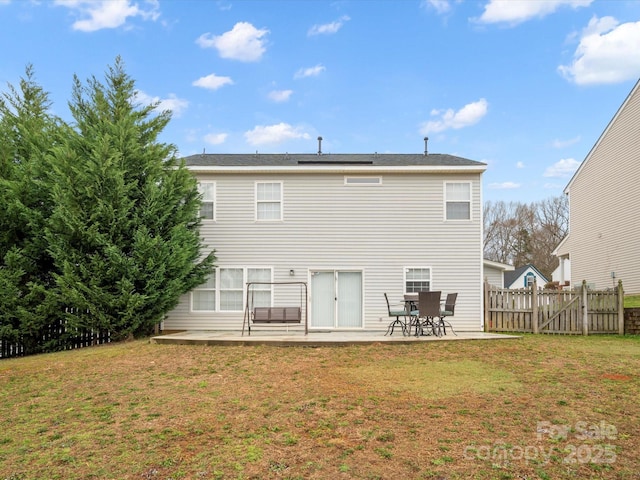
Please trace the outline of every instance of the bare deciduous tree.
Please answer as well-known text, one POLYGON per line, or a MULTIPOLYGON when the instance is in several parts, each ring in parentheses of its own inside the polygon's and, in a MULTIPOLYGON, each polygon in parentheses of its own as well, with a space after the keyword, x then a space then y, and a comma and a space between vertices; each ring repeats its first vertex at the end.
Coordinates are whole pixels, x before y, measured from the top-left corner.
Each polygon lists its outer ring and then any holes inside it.
POLYGON ((487 202, 484 206, 484 255, 487 259, 513 265, 517 267, 533 263, 547 278, 551 278, 551 274, 557 265, 557 258, 551 253, 568 232, 568 203, 565 196, 559 196, 528 204, 517 202, 487 202))

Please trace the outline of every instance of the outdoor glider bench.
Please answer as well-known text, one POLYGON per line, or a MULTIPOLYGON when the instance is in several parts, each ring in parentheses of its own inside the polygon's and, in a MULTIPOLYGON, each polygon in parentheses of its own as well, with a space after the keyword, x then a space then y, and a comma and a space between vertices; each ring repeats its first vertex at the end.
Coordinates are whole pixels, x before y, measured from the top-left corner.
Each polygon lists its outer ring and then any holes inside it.
POLYGON ((301 323, 302 319, 302 311, 300 307, 254 307, 252 318, 253 323, 269 324, 273 323, 284 324, 301 323))
POLYGON ((244 334, 245 324, 248 330, 248 334, 251 335, 252 326, 259 326, 270 327, 283 326, 287 327, 292 325, 304 323, 304 330, 305 336, 308 332, 308 322, 306 312, 303 320, 303 314, 307 309, 307 286, 305 282, 251 282, 247 284, 247 299, 242 332, 244 334), (300 288, 300 306, 294 306, 272 307, 258 306, 254 306, 253 298, 256 284, 258 286, 268 286, 280 288, 288 285, 292 285, 300 288))
POLYGON ((295 307, 254 307, 250 315, 250 320, 247 325, 248 329, 248 334, 251 335, 252 324, 255 326, 259 325, 268 326, 289 326, 293 324, 302 324, 302 308, 297 306, 295 307))

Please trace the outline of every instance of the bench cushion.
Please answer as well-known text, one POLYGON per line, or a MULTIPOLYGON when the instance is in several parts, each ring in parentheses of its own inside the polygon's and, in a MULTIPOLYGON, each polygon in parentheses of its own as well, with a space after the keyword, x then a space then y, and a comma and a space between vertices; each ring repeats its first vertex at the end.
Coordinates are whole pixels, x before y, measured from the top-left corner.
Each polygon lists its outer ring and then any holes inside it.
POLYGON ((255 307, 253 313, 253 323, 301 323, 301 307, 255 307))

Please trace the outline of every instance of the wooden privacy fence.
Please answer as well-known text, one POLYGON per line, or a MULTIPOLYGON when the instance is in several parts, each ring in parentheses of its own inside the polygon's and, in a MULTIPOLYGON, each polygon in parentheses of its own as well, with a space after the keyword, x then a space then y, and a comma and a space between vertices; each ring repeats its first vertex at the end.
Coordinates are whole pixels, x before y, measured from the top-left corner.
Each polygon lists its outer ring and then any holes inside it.
MULTIPOLYGON (((64 320, 59 320, 40 328, 38 332, 28 338, 21 337, 17 340, 0 337, 0 359, 16 357, 40 353, 81 348, 91 346, 103 344, 112 342, 109 330, 101 330, 70 328, 64 320)), ((74 309, 66 308, 66 313, 74 313, 74 309)))
POLYGON ((520 289, 505 289, 492 286, 485 280, 484 289, 484 308, 485 330, 491 332, 516 332, 570 334, 624 334, 624 297, 621 280, 616 288, 608 290, 590 290, 584 280, 580 287, 568 290, 544 289, 539 290, 535 282, 530 288, 520 289))

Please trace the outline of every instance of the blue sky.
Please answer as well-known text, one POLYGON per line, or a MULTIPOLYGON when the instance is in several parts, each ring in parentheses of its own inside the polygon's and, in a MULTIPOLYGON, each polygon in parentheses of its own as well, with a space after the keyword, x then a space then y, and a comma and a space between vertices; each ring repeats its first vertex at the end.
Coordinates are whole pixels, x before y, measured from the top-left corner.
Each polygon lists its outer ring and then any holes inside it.
POLYGON ((119 54, 128 73, 135 79, 140 102, 157 101, 174 115, 161 140, 175 144, 181 153, 316 153, 318 136, 322 136, 324 153, 422 153, 428 135, 430 153, 449 153, 489 164, 484 177, 484 200, 535 201, 559 194, 640 77, 640 1, 591 0, 495 0, 473 1, 443 0, 352 1, 135 0, 0 0, 0 90, 7 91, 7 84, 17 85, 28 63, 34 65, 37 81, 50 94, 55 114, 70 121, 68 108, 74 73, 83 81, 94 75, 100 80, 119 54))

